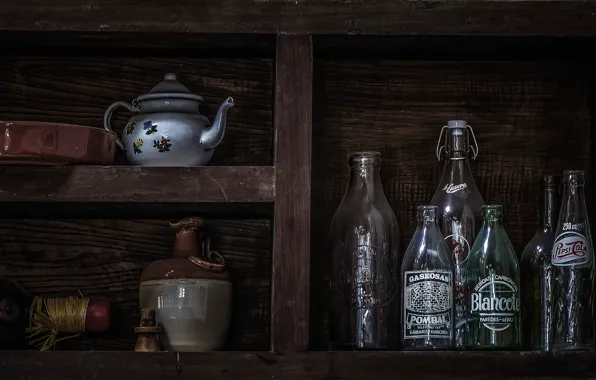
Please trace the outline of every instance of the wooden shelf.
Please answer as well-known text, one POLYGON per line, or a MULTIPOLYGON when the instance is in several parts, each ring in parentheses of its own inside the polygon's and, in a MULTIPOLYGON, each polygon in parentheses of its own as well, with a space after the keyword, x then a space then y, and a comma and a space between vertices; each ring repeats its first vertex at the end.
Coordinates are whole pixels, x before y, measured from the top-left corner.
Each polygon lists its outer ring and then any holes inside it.
POLYGON ((97 2, 84 6, 70 0, 35 1, 31 0, 3 0, 0 4, 0 30, 47 31, 154 32, 275 34, 279 32, 324 34, 383 34, 406 35, 527 35, 564 36, 596 36, 596 3, 576 0, 562 1, 458 1, 454 0, 440 1, 420 0, 413 2, 388 0, 356 1, 343 0, 293 1, 204 0, 199 2, 175 2, 164 0, 156 0, 140 5, 137 0, 112 0, 97 2))
POLYGON ((250 352, 180 353, 156 353, 65 351, 42 352, 30 351, 0 351, 0 372, 3 378, 14 380, 32 380, 103 379, 119 380, 128 379, 233 379, 255 380, 260 379, 313 380, 334 379, 353 380, 442 379, 507 379, 512 378, 587 379, 596 377, 596 353, 567 353, 554 355, 529 352, 333 352, 306 352, 280 357, 267 352, 256 353, 250 352))
POLYGON ((200 202, 217 203, 233 203, 274 202, 275 176, 274 167, 257 167, 243 166, 174 168, 168 167, 110 166, 2 166, 0 170, 0 202, 72 202, 89 203, 93 202, 114 203, 196 203, 200 202))

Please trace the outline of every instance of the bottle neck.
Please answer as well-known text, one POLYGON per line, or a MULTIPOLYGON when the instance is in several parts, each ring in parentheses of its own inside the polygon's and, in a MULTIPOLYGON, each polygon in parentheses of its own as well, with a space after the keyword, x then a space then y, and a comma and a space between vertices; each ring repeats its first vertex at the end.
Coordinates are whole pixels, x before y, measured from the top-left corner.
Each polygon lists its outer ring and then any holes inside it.
MULTIPOLYGON (((564 215, 565 222, 578 225, 578 226, 569 227, 576 231, 584 233, 587 226, 585 225, 587 221, 587 213, 585 199, 585 192, 583 182, 580 184, 574 183, 565 185, 563 196, 563 206, 561 210, 564 215)), ((557 226, 564 230, 568 229, 564 226, 557 226)))
POLYGON ((449 192, 460 190, 452 187, 456 186, 465 186, 467 178, 470 178, 471 172, 469 165, 468 152, 468 145, 466 135, 463 131, 457 129, 447 134, 445 143, 446 145, 446 161, 441 181, 444 187, 442 190, 449 192))
POLYGON ((440 230, 439 221, 436 219, 427 218, 429 219, 419 220, 418 219, 417 227, 419 230, 424 229, 436 229, 440 230))
POLYGON ((417 210, 417 226, 420 230, 420 228, 439 228, 439 215, 437 206, 419 206, 417 210))
POLYGON ((447 135, 446 148, 447 154, 447 158, 451 160, 467 160, 468 156, 468 145, 467 136, 464 131, 458 129, 447 135))
POLYGON ((557 221, 558 217, 558 211, 556 187, 545 187, 544 192, 543 207, 541 211, 541 228, 545 233, 553 230, 556 226, 557 221))
POLYGON ((500 208, 483 209, 482 215, 483 227, 492 229, 495 228, 502 228, 502 219, 503 215, 502 208, 498 207, 500 208))
POLYGON ((377 164, 351 164, 348 184, 346 192, 346 195, 356 195, 360 196, 364 199, 365 197, 372 200, 380 193, 382 193, 382 187, 380 179, 380 166, 377 164))

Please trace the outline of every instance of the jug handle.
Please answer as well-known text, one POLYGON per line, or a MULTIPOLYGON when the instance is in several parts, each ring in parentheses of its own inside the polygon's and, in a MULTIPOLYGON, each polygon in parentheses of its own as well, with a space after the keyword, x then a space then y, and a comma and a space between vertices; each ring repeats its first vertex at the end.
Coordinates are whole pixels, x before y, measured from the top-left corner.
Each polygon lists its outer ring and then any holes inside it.
MULTIPOLYGON (((107 109, 104 114, 104 127, 106 131, 114 132, 111 126, 111 120, 113 112, 118 108, 121 107, 125 108, 131 112, 139 112, 139 108, 135 104, 134 100, 132 104, 122 101, 118 101, 111 104, 107 109)), ((116 143, 120 148, 120 149, 124 150, 124 146, 122 140, 116 135, 116 143)))

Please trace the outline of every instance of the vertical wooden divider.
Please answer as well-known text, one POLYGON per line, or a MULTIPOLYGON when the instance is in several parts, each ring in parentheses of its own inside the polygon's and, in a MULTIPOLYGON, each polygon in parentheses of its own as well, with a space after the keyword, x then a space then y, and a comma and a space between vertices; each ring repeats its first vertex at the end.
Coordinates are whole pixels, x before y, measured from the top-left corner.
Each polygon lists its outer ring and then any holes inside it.
POLYGON ((308 349, 309 327, 310 221, 311 185, 312 113, 312 89, 313 75, 312 36, 279 34, 277 38, 274 111, 275 147, 274 159, 276 178, 275 205, 273 227, 271 326, 271 349, 275 352, 284 353, 308 349))

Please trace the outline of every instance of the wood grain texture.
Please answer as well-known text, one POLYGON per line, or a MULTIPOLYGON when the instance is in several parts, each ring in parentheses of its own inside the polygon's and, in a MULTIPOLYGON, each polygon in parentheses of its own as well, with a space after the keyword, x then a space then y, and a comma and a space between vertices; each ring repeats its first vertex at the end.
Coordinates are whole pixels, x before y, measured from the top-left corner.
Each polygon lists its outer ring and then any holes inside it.
POLYGON ((109 0, 80 2, 75 0, 3 0, 0 4, 0 30, 69 31, 97 31, 101 32, 120 31, 187 32, 212 33, 265 33, 274 34, 280 32, 296 33, 361 34, 394 34, 457 35, 461 34, 536 35, 596 35, 596 6, 593 2, 572 0, 564 1, 436 1, 425 0, 407 1, 379 0, 319 0, 315 1, 263 0, 256 1, 240 0, 204 0, 199 2, 155 0, 109 0))
POLYGON ((0 166, 0 177, 5 178, 0 184, 0 202, 193 202, 272 202, 274 198, 275 175, 273 167, 245 167, 237 166, 180 168, 127 166, 57 166, 53 167, 25 166, 0 166))
POLYGON ((297 353, 282 357, 266 353, 215 352, 177 355, 172 353, 96 352, 26 352, 9 351, 0 356, 0 371, 11 380, 72 380, 89 379, 142 380, 175 379, 186 380, 197 379, 197 373, 209 379, 218 380, 244 379, 249 380, 274 379, 297 380, 371 380, 409 380, 415 378, 422 378, 430 380, 503 380, 516 378, 561 380, 566 379, 592 379, 596 377, 596 368, 593 363, 596 358, 594 353, 567 353, 555 356, 536 353, 520 352, 469 353, 413 352, 319 352, 297 353))
MULTIPOLYGON (((0 224, 0 275, 19 282, 35 295, 78 295, 79 291, 86 296, 102 296, 110 299, 114 310, 111 331, 105 334, 89 335, 66 341, 59 345, 58 349, 80 349, 133 351, 135 340, 134 327, 139 321, 138 285, 142 270, 153 261, 170 256, 175 233, 164 220, 13 220, 1 219, 0 224)), ((234 285, 234 309, 229 333, 225 348, 236 350, 267 350, 269 346, 269 326, 271 257, 270 253, 271 237, 269 220, 237 220, 207 219, 207 229, 212 236, 213 248, 225 257, 232 273, 234 285)))
POLYGON ((503 204, 505 228, 517 253, 521 251, 537 229, 541 177, 546 174, 561 174, 564 169, 584 169, 587 177, 587 193, 591 199, 592 179, 590 88, 592 72, 588 64, 520 62, 452 62, 372 60, 352 61, 316 60, 316 92, 313 137, 313 165, 312 195, 312 261, 317 260, 317 265, 312 265, 311 342, 315 347, 326 347, 327 275, 329 271, 329 256, 324 246, 330 221, 344 193, 348 174, 346 155, 351 151, 374 150, 382 152, 383 162, 381 172, 384 191, 397 217, 401 232, 402 253, 414 232, 416 206, 430 203, 445 163, 436 162, 435 149, 441 128, 450 119, 465 119, 473 126, 480 150, 478 158, 472 165, 472 172, 485 202, 503 204))
POLYGON ((231 219, 262 218, 271 218, 273 214, 273 202, 254 202, 250 203, 230 202, 226 203, 212 202, 191 203, 183 202, 168 202, 154 203, 146 202, 122 203, 114 202, 110 203, 100 202, 83 203, 79 202, 1 202, 2 217, 8 219, 37 219, 41 218, 50 219, 54 218, 69 219, 126 219, 132 216, 138 219, 165 219, 172 220, 181 219, 192 214, 200 215, 205 218, 227 218, 231 219))
POLYGON ((176 56, 185 55, 189 57, 248 58, 274 58, 276 36, 266 34, 201 34, 180 32, 176 33, 144 32, 87 32, 57 31, 50 33, 41 33, 34 31, 3 30, 0 34, 0 44, 4 45, 3 54, 12 55, 20 54, 55 55, 70 55, 74 49, 79 54, 90 56, 97 55, 98 51, 112 56, 116 55, 131 56, 139 55, 144 56, 151 52, 157 56, 176 56))
POLYGON ((277 352, 288 352, 308 349, 309 318, 310 228, 312 106, 313 67, 312 56, 312 41, 310 36, 282 35, 278 35, 276 60, 275 103, 274 123, 275 138, 276 194, 274 212, 274 227, 272 263, 272 298, 271 333, 272 349, 277 352))
POLYGON ((414 60, 419 61, 428 60, 457 61, 501 61, 590 62, 596 47, 596 37, 573 37, 515 36, 508 35, 496 36, 451 36, 440 35, 430 36, 386 36, 352 35, 348 36, 334 35, 315 35, 313 39, 315 57, 325 59, 353 59, 357 57, 364 57, 372 59, 414 60))
MULTIPOLYGON (((104 111, 114 101, 131 101, 138 96, 149 91, 169 72, 176 73, 180 82, 187 86, 190 90, 203 96, 205 100, 200 111, 212 121, 220 103, 228 96, 233 96, 236 106, 229 110, 226 136, 217 149, 210 165, 272 165, 272 135, 273 59, 257 58, 238 59, 230 58, 179 56, 171 52, 161 53, 157 50, 150 56, 146 50, 134 54, 106 49, 92 51, 92 55, 76 55, 76 50, 63 51, 43 56, 15 55, 3 56, 0 62, 0 120, 25 120, 59 122, 85 125, 102 128, 104 111)), ((131 115, 128 111, 115 114, 115 128, 119 136, 131 115)), ((117 163, 126 163, 124 155, 117 151, 117 163)))

